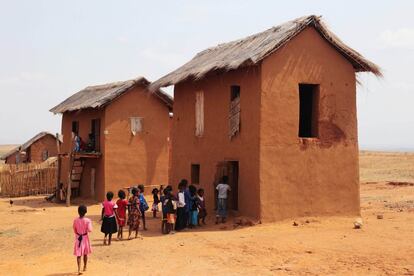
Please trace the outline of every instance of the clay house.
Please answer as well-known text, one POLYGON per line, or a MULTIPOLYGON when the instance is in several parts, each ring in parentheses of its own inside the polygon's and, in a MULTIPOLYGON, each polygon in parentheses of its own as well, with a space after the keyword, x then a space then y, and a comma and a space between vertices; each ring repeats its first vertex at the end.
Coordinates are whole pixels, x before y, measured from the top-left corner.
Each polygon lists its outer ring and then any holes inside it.
POLYGON ((86 87, 50 110, 52 113, 62 113, 62 127, 63 143, 61 149, 61 167, 60 180, 66 188, 70 182, 72 196, 90 197, 100 200, 104 199, 107 191, 112 191, 116 194, 119 189, 141 183, 147 185, 155 185, 166 184, 168 180, 170 115, 172 108, 173 101, 171 97, 160 90, 151 93, 146 89, 150 82, 142 77, 130 80, 86 87), (80 151, 74 152, 74 137, 81 137, 80 151))
POLYGON ((293 20, 254 35, 204 50, 187 63, 153 83, 151 89, 174 85, 174 114, 172 136, 172 164, 170 180, 173 184, 184 178, 206 191, 206 203, 212 213, 215 203, 215 186, 223 175, 228 175, 232 191, 229 196, 228 207, 237 215, 247 216, 267 221, 273 221, 291 217, 338 214, 355 215, 360 212, 359 191, 357 120, 356 107, 356 72, 371 72, 380 77, 380 68, 346 45, 326 27, 319 16, 308 16, 293 20))
POLYGON ((56 136, 50 133, 46 132, 41 132, 23 144, 17 147, 8 153, 2 156, 1 159, 5 161, 6 164, 35 163, 39 163, 45 161, 50 157, 56 157, 58 153, 58 144, 60 142, 56 136))

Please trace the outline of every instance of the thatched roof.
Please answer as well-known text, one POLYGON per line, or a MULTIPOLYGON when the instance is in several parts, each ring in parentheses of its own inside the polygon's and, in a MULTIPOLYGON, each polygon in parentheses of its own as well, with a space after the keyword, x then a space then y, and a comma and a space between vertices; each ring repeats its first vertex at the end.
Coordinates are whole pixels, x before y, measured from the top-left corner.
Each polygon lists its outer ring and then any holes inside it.
MULTIPOLYGON (((50 111, 54 113, 63 113, 65 112, 91 108, 100 108, 105 106, 129 90, 137 85, 141 85, 146 87, 151 83, 143 77, 139 77, 131 80, 115 82, 101 85, 89 86, 71 96, 57 106, 53 107, 50 111)), ((172 107, 173 101, 172 97, 159 89, 152 93, 171 109, 172 107)))
POLYGON ((257 64, 265 58, 279 49, 308 26, 314 27, 320 34, 325 39, 352 64, 356 72, 371 72, 378 76, 382 75, 379 67, 365 58, 356 51, 346 45, 334 34, 328 29, 319 16, 311 15, 293 20, 272 28, 260 33, 252 35, 242 39, 222 44, 205 50, 197 54, 192 60, 170 73, 151 84, 149 89, 154 90, 188 80, 197 80, 201 79, 211 72, 219 72, 228 71, 257 64))
MULTIPOLYGON (((4 160, 8 157, 20 151, 24 151, 28 149, 32 144, 44 137, 48 135, 49 135, 56 139, 56 136, 51 133, 47 132, 41 132, 39 133, 27 141, 23 144, 18 146, 12 150, 5 154, 1 156, 0 160, 4 160)), ((61 140, 58 141, 62 142, 61 140)))

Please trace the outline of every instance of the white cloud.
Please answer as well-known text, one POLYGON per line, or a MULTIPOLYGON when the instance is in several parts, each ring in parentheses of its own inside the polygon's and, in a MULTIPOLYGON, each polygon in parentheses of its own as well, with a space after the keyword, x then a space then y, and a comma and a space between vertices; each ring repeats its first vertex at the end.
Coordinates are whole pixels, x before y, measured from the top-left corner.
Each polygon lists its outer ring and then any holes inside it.
POLYGON ((391 30, 387 30, 383 31, 380 35, 380 39, 385 45, 386 46, 390 47, 403 48, 410 49, 414 49, 414 28, 399 28, 401 29, 391 30))
POLYGON ((126 44, 129 43, 130 40, 129 39, 127 36, 121 35, 122 36, 118 36, 116 39, 116 41, 122 44, 126 44))

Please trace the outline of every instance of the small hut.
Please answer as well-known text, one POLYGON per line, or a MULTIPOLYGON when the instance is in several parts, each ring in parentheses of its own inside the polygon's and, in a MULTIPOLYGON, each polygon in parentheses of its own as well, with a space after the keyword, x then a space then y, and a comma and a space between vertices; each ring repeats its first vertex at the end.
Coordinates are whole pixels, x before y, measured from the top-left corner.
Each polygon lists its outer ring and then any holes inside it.
POLYGON ((228 206, 235 214, 254 217, 266 222, 297 216, 349 214, 356 215, 360 211, 359 196, 358 147, 356 101, 356 72, 370 72, 381 77, 380 68, 348 46, 328 29, 320 17, 312 15, 299 18, 242 39, 218 45, 198 53, 192 60, 153 83, 151 89, 174 85, 174 115, 172 137, 172 156, 171 181, 176 184, 181 178, 188 178, 192 184, 205 189, 207 205, 213 212, 215 197, 215 186, 223 175, 227 176, 232 190, 229 196, 228 206))
POLYGON ((15 148, 1 157, 1 159, 5 161, 6 164, 34 163, 39 163, 45 161, 50 157, 56 157, 58 153, 58 143, 61 143, 56 136, 48 132, 40 132, 29 140, 21 145, 15 148))
POLYGON ((69 190, 73 196, 78 196, 94 198, 100 200, 104 199, 106 191, 111 191, 115 193, 120 189, 141 183, 148 185, 156 185, 165 184, 168 180, 170 115, 173 102, 172 98, 161 90, 151 93, 146 89, 150 83, 143 76, 136 79, 86 87, 50 110, 52 113, 62 113, 62 125, 63 143, 61 149, 61 181, 65 187, 71 186, 69 190), (79 143, 79 148, 75 149, 75 138, 79 143))

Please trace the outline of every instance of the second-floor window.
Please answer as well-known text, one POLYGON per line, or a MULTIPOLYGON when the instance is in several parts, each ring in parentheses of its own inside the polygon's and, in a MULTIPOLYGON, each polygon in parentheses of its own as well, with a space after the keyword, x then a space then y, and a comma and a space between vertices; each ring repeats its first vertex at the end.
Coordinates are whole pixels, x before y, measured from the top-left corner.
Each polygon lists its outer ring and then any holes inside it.
POLYGON ((241 120, 240 119, 240 86, 236 85, 232 85, 230 91, 230 97, 229 118, 229 134, 230 138, 231 138, 237 135, 240 131, 241 120))
POLYGON ((319 107, 318 109, 319 101, 319 85, 315 84, 299 84, 299 127, 298 136, 304 138, 311 138, 318 137, 318 131, 319 107))

